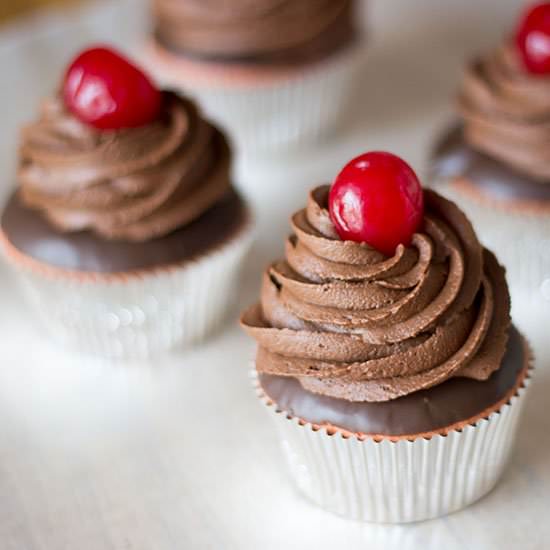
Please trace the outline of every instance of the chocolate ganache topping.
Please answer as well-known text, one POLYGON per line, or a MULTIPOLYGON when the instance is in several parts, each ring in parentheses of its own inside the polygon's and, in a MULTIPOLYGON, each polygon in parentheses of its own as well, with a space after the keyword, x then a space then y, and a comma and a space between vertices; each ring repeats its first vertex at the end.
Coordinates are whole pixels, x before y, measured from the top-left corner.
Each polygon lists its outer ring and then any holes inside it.
POLYGON ((459 107, 464 120, 464 138, 473 148, 499 160, 513 169, 540 182, 547 182, 550 177, 550 152, 548 146, 550 135, 550 127, 548 123, 550 115, 550 79, 530 74, 523 68, 518 52, 511 43, 507 43, 485 59, 477 60, 467 68, 459 98, 459 107))
POLYGON ((256 366, 259 373, 296 378, 307 391, 352 401, 387 401, 439 384, 453 376, 485 380, 500 367, 506 348, 510 324, 508 291, 503 270, 491 252, 481 246, 470 223, 458 207, 432 191, 425 190, 426 213, 422 231, 415 234, 410 246, 399 245, 393 257, 387 257, 365 244, 340 240, 330 219, 327 206, 329 186, 313 189, 306 208, 293 215, 291 222, 293 233, 287 241, 285 259, 271 264, 264 275, 261 302, 245 312, 242 319, 243 326, 259 343, 256 366))
POLYGON ((164 94, 161 117, 149 124, 136 128, 103 132, 81 122, 67 111, 60 97, 45 101, 39 120, 23 130, 18 177, 21 199, 27 207, 42 211, 48 221, 61 231, 68 232, 90 230, 106 239, 133 241, 144 241, 165 235, 195 220, 222 198, 230 187, 229 168, 229 148, 222 134, 202 118, 191 102, 168 92, 164 94))
POLYGON ((326 48, 334 49, 353 38, 353 0, 228 0, 214 1, 194 0, 154 0, 154 12, 157 23, 156 34, 159 41, 170 49, 191 55, 212 59, 267 60, 280 54, 284 57, 301 56, 304 48, 321 54, 326 48))

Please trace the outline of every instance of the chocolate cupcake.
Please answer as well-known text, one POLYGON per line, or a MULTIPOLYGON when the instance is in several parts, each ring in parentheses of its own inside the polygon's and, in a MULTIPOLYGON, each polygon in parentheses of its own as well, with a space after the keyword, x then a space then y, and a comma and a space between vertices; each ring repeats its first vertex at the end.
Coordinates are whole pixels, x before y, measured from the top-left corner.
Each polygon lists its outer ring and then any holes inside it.
POLYGON ((3 210, 0 235, 7 260, 15 269, 30 301, 55 336, 80 350, 108 356, 139 356, 200 339, 223 318, 233 295, 239 264, 251 240, 251 222, 248 208, 230 184, 230 150, 224 135, 202 117, 192 102, 171 92, 158 92, 144 74, 110 49, 98 48, 81 53, 68 70, 60 93, 45 101, 38 119, 22 130, 17 188, 3 210))
POLYGON ((543 3, 529 10, 520 22, 513 39, 508 38, 493 52, 470 63, 466 69, 458 99, 460 122, 436 145, 431 162, 434 187, 456 201, 471 218, 483 241, 496 252, 506 268, 515 304, 550 312, 550 256, 547 251, 550 228, 550 158, 547 154, 547 120, 550 112, 550 3, 543 3))
POLYGON ((217 2, 206 3, 195 0, 153 0, 155 30, 146 56, 152 71, 161 81, 177 86, 198 99, 207 113, 229 131, 241 151, 273 150, 311 142, 335 127, 348 99, 361 57, 361 33, 357 25, 356 0, 249 1, 217 2))
POLYGON ((470 223, 458 207, 433 191, 423 191, 413 171, 399 158, 387 153, 367 153, 348 163, 331 188, 322 185, 311 192, 307 207, 291 216, 292 235, 287 239, 285 258, 270 265, 264 275, 260 302, 243 313, 242 326, 259 343, 255 364, 259 392, 278 428, 291 473, 299 489, 316 503, 339 514, 366 521, 405 522, 421 520, 453 512, 479 499, 495 485, 508 459, 527 386, 531 361, 527 343, 510 322, 510 303, 504 272, 493 254, 480 244, 470 223))

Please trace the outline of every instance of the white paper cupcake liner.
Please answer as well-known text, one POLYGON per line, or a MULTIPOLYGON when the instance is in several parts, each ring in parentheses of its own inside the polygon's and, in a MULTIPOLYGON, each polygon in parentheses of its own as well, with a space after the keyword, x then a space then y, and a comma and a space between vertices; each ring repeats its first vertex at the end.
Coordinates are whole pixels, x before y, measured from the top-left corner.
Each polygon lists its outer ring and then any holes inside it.
POLYGON ((266 75, 264 70, 260 70, 256 78, 247 71, 246 79, 232 70, 214 71, 210 79, 202 69, 200 78, 196 78, 194 73, 197 65, 208 66, 204 63, 183 60, 154 45, 149 45, 145 57, 145 62, 154 76, 164 85, 178 88, 195 99, 202 107, 207 116, 227 130, 240 153, 245 156, 260 152, 274 152, 296 147, 306 146, 319 140, 335 128, 344 113, 363 58, 363 43, 356 44, 326 60, 278 75, 266 75))
MULTIPOLYGON (((550 323, 550 212, 522 210, 518 208, 486 204, 481 200, 477 201, 467 193, 463 192, 449 180, 439 180, 431 186, 458 204, 472 222, 482 243, 494 252, 506 269, 506 274, 512 297, 512 309, 514 317, 539 314, 546 323, 550 323)), ((518 318, 519 325, 523 327, 530 320, 518 318)))
POLYGON ((351 519, 381 523, 401 523, 425 520, 458 511, 479 499, 492 489, 502 474, 510 455, 529 380, 527 377, 516 394, 496 412, 460 430, 452 430, 446 435, 434 435, 430 438, 401 439, 396 441, 346 435, 338 431, 332 434, 280 411, 260 391, 260 395, 276 425, 291 475, 298 489, 316 504, 327 510, 351 519))
POLYGON ((179 266, 170 266, 124 274, 108 274, 67 271, 15 256, 6 249, 6 258, 13 268, 26 298, 53 337, 61 343, 82 352, 112 358, 133 358, 146 357, 152 353, 198 342, 219 325, 228 311, 236 292, 240 264, 252 241, 252 228, 250 222, 232 240, 213 251, 179 266))

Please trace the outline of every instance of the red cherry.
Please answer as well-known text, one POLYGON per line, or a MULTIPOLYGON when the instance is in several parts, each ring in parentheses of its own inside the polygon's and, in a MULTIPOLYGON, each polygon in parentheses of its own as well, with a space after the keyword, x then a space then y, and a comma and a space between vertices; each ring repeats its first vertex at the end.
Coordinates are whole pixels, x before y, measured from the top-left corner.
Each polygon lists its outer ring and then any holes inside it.
POLYGON ((338 234, 342 239, 366 243, 389 256, 393 255, 398 244, 409 245, 413 235, 421 226, 424 208, 423 191, 417 176, 409 165, 397 156, 386 152, 369 152, 355 158, 346 165, 337 177, 329 192, 329 212, 338 234))
POLYGON ((523 16, 516 32, 516 44, 519 50, 522 61, 527 71, 533 74, 540 75, 546 75, 550 74, 550 2, 543 2, 531 7, 523 16))
POLYGON ((156 88, 145 74, 123 57, 113 50, 105 47, 98 47, 82 51, 71 64, 66 73, 63 86, 63 95, 66 106, 78 119, 99 129, 108 130, 136 127, 150 123, 158 116, 161 104, 161 92, 156 88))

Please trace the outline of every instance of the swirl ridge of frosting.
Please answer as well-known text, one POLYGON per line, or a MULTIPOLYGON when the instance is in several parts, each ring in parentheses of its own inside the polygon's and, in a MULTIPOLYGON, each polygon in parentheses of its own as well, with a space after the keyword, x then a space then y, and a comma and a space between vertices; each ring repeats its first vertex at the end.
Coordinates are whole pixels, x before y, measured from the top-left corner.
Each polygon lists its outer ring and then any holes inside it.
POLYGON ((270 265, 264 275, 260 302, 246 311, 242 318, 243 327, 258 343, 256 366, 259 373, 296 377, 306 390, 351 401, 386 401, 439 384, 452 377, 461 376, 483 381, 499 368, 505 352, 510 323, 509 296, 503 269, 492 254, 481 246, 470 223, 457 206, 431 191, 425 190, 427 211, 423 230, 415 235, 410 246, 399 245, 393 257, 387 257, 365 244, 341 240, 335 232, 327 209, 328 185, 312 190, 307 207, 293 215, 291 221, 293 232, 286 242, 285 258, 270 265))
POLYGON ((459 97, 459 108, 464 120, 464 137, 472 147, 500 161, 521 173, 541 182, 546 182, 550 177, 550 154, 548 146, 550 139, 550 78, 543 78, 529 74, 523 67, 518 53, 511 43, 507 43, 486 58, 476 60, 467 67, 459 97))
POLYGON ((20 148, 20 163, 18 174, 20 196, 26 206, 43 212, 48 221, 60 230, 66 232, 89 230, 109 240, 144 241, 165 235, 192 222, 223 197, 230 187, 230 154, 228 145, 220 132, 204 120, 191 102, 174 94, 165 92, 161 116, 156 121, 142 127, 112 131, 97 130, 79 121, 66 110, 60 97, 51 98, 44 103, 39 120, 24 128, 20 148))
POLYGON ((236 58, 240 59, 269 57, 281 53, 285 54, 304 47, 323 48, 323 43, 336 44, 351 36, 353 0, 302 0, 298 2, 289 0, 270 0, 252 1, 248 0, 207 2, 196 0, 154 0, 154 10, 158 38, 172 49, 205 58, 224 59, 236 58))

